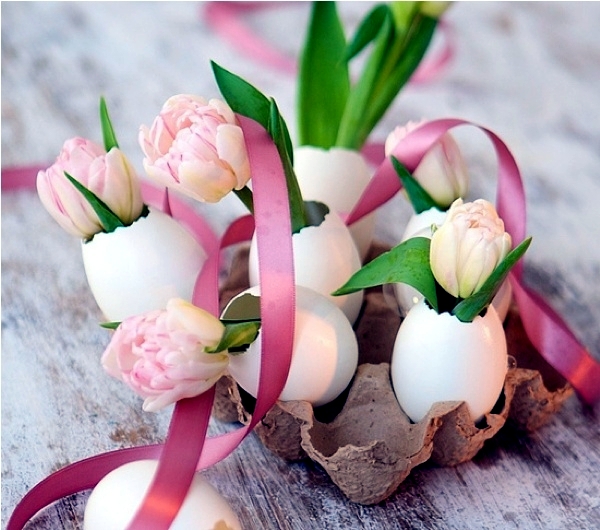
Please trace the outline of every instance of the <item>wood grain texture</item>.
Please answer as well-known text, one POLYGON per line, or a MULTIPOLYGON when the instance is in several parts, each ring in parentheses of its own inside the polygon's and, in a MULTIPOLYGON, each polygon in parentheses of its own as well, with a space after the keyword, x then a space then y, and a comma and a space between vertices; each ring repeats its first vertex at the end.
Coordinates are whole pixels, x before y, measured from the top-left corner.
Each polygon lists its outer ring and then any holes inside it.
MULTIPOLYGON (((527 280, 561 313, 594 354, 600 358, 600 250, 597 245, 600 156, 600 94, 600 41, 597 36, 600 3, 493 3, 457 3, 447 14, 456 34, 456 60, 442 78, 431 84, 406 89, 374 134, 380 140, 396 125, 411 119, 457 116, 489 126, 507 142, 521 165, 528 197, 529 231, 535 239, 526 261, 527 280)), ((246 78, 275 98, 288 122, 294 124, 294 79, 256 64, 210 30, 202 17, 202 3, 154 3, 2 2, 2 166, 52 161, 66 138, 76 135, 100 139, 97 106, 100 94, 107 98, 121 145, 138 167, 142 164, 136 137, 140 123, 149 124, 167 97, 184 92, 217 96, 208 61, 213 59, 246 78)), ((62 231, 44 210, 33 192, 22 191, 2 194, 2 527, 15 505, 34 484, 63 465, 110 449, 162 441, 170 418, 168 410, 156 415, 142 413, 139 399, 103 372, 98 361, 110 335, 98 326, 101 317, 85 281, 79 242, 62 231)), ((445 469, 426 463, 415 469, 388 501, 368 507, 348 502, 317 464, 306 462, 288 464, 266 450, 256 436, 250 436, 228 459, 206 471, 206 476, 229 501, 246 529, 555 529, 600 529, 600 408, 588 409, 572 397, 547 425, 528 435, 504 427, 471 462, 445 469)), ((309 5, 294 3, 251 14, 249 23, 285 51, 298 52, 309 5)), ((488 143, 474 131, 457 131, 473 174, 472 194, 493 197, 495 163, 488 143)), ((28 530, 80 529, 87 492, 61 501, 38 515, 28 530)), ((378 213, 377 236, 390 243, 400 236, 410 211, 399 196, 378 213)), ((209 208, 201 207, 218 231, 243 211, 234 199, 209 208)), ((369 6, 361 2, 340 4, 344 20, 352 27, 369 6)), ((213 420, 209 431, 214 435, 236 427, 213 420)))

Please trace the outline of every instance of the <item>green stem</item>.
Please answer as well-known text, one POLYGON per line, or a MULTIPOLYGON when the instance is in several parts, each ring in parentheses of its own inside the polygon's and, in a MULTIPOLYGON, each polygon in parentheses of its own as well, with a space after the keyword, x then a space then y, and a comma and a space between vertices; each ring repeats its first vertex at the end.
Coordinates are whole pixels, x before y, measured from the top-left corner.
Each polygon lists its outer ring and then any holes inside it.
POLYGON ((420 63, 430 43, 438 21, 417 12, 412 19, 408 28, 402 38, 395 37, 395 28, 389 28, 377 41, 370 57, 357 84, 352 90, 341 122, 336 145, 356 150, 360 149, 372 131, 390 106, 401 89, 408 81, 420 63))
POLYGON ((279 153, 283 167, 287 185, 290 208, 292 234, 298 233, 300 230, 308 225, 304 204, 299 184, 293 168, 293 164, 290 155, 292 152, 286 141, 285 129, 285 125, 277 107, 275 100, 271 98, 270 103, 270 115, 268 131, 273 139, 279 153))
POLYGON ((246 186, 242 187, 244 188, 238 190, 234 189, 233 191, 252 215, 254 214, 253 199, 253 194, 251 190, 246 186))
MULTIPOLYGON (((400 90, 410 79, 421 62, 430 44, 437 25, 437 20, 418 14, 413 23, 400 51, 400 57, 407 56, 407 60, 397 60, 397 66, 388 76, 384 83, 379 84, 373 92, 371 103, 366 109, 365 122, 373 128, 379 121, 390 106, 400 90)), ((361 133, 362 141, 366 140, 370 130, 361 133)))

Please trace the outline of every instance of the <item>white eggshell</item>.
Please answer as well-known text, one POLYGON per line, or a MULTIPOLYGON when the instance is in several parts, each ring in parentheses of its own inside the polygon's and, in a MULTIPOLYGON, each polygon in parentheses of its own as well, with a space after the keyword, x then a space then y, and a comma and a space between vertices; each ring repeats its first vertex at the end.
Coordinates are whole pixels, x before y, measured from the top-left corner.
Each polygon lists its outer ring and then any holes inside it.
MULTIPOLYGON (((133 518, 142 502, 157 468, 158 460, 140 460, 123 465, 106 475, 93 490, 86 505, 84 516, 84 530, 125 530, 133 518)), ((196 473, 186 499, 169 530, 177 530, 241 530, 241 525, 236 515, 227 502, 211 484, 196 473)))
POLYGON ((423 300, 411 309, 401 325, 394 345, 391 364, 391 375, 395 394, 401 407, 414 422, 420 422, 434 403, 442 401, 465 401, 475 422, 492 409, 502 390, 508 367, 506 340, 502 324, 494 308, 490 306, 483 317, 479 316, 471 323, 463 323, 448 313, 439 314, 430 308, 423 300))
POLYGON ((196 279, 206 259, 206 253, 189 231, 174 219, 162 212, 151 208, 149 214, 126 227, 119 228, 111 233, 99 233, 89 242, 82 243, 83 263, 90 288, 103 314, 109 321, 120 321, 130 316, 165 307, 168 300, 175 297, 191 300, 196 279))
MULTIPOLYGON (((307 287, 327 297, 338 307, 342 310, 350 322, 354 323, 360 311, 363 299, 363 292, 359 291, 348 295, 334 297, 330 294, 343 285, 357 271, 361 268, 361 262, 355 245, 347 227, 336 212, 331 210, 320 225, 306 227, 292 236, 292 243, 294 255, 295 284, 307 287)), ((258 258, 256 235, 251 242, 249 258, 249 282, 251 286, 259 285, 258 258)))
MULTIPOLYGON (((344 314, 327 298, 307 288, 296 286, 296 312, 294 346, 289 374, 284 388, 280 396, 281 401, 304 400, 318 406, 328 403, 334 399, 347 387, 355 373, 358 361, 358 344, 353 329, 344 314)), ((261 333, 244 354, 231 356, 229 367, 230 374, 246 392, 257 397, 261 352, 261 333)), ((228 307, 245 294, 260 295, 260 288, 256 285, 233 298, 228 307)))
MULTIPOLYGON (((328 150, 311 146, 302 146, 294 149, 294 168, 304 200, 316 200, 326 204, 340 214, 348 214, 354 207, 370 181, 372 173, 361 154, 352 150, 341 148, 332 148, 328 150)), ((375 213, 366 216, 351 226, 350 231, 355 241, 362 261, 365 257, 372 241, 375 225, 375 213)))
MULTIPOLYGON (((441 225, 444 221, 446 216, 446 212, 442 212, 436 208, 432 208, 418 214, 413 214, 408 222, 401 240, 403 242, 412 237, 424 237, 431 238, 432 233, 431 228, 432 225, 441 225)), ((404 315, 417 303, 422 299, 422 295, 414 288, 406 284, 400 283, 395 283, 394 288, 397 301, 402 314, 404 315)))

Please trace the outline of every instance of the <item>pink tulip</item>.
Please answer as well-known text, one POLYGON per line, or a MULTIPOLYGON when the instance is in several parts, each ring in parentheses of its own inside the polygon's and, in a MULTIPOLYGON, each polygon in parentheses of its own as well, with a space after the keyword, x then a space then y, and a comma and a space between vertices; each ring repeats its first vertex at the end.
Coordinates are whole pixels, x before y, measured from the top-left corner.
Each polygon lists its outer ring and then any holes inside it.
POLYGON ((149 176, 165 186, 174 188, 182 193, 202 202, 217 202, 234 189, 239 190, 245 186, 250 178, 250 168, 243 133, 232 110, 225 102, 215 99, 206 102, 204 98, 191 95, 176 95, 167 100, 151 127, 142 126, 140 130, 139 141, 145 156, 144 167, 149 176))
POLYGON ((102 365, 110 375, 123 381, 145 400, 143 406, 144 411, 155 412, 181 399, 197 396, 212 387, 226 370, 229 360, 227 352, 208 354, 205 349, 214 347, 219 343, 225 329, 221 321, 209 313, 181 299, 174 298, 168 302, 165 310, 158 310, 125 319, 118 327, 102 357, 102 365))
POLYGON ((511 249, 511 237, 504 229, 504 224, 491 203, 482 199, 469 203, 463 203, 462 199, 457 199, 450 208, 443 224, 432 234, 430 252, 430 263, 433 274, 438 283, 449 293, 455 297, 465 298, 477 292, 497 266, 504 259, 511 249))
MULTIPOLYGON (((467 168, 457 143, 450 134, 446 133, 441 138, 425 155, 412 175, 419 183, 440 206, 447 207, 456 199, 465 196, 468 190, 468 175, 467 168)), ((385 143, 385 156, 390 156, 398 143, 405 138, 407 134, 419 127, 422 123, 409 122, 404 126, 396 127, 388 136, 385 143)))
POLYGON ((142 212, 144 206, 137 176, 134 168, 119 149, 114 148, 108 153, 99 145, 82 138, 74 138, 66 141, 55 163, 47 170, 39 172, 37 178, 37 189, 41 202, 53 218, 68 232, 85 239, 89 239, 95 234, 103 231, 103 227, 90 204, 65 176, 66 172, 80 182, 102 200, 123 223, 127 225, 138 219, 142 212))

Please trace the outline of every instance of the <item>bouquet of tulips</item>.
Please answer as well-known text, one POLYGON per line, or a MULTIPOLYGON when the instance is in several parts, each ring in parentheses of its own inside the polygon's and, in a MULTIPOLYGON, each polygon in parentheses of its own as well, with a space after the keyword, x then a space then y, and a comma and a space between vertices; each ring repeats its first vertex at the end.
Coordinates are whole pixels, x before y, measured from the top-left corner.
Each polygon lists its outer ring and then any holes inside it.
MULTIPOLYGON (((318 408, 341 395, 357 373, 358 345, 353 328, 360 316, 365 289, 388 282, 399 286, 399 304, 409 298, 391 357, 391 377, 400 408, 417 424, 437 401, 466 401, 474 423, 491 411, 501 393, 508 367, 506 338, 495 303, 509 273, 527 249, 530 238, 515 246, 492 204, 482 199, 465 202, 469 187, 466 166, 456 142, 447 132, 429 149, 411 172, 397 156, 404 141, 424 125, 409 123, 390 131, 384 151, 416 212, 398 246, 365 264, 374 229, 373 212, 348 225, 346 219, 371 184, 373 172, 361 151, 385 112, 422 62, 446 2, 403 2, 375 5, 348 41, 333 2, 314 2, 301 60, 296 144, 274 99, 218 64, 211 64, 222 99, 183 94, 169 98, 150 127, 142 126, 138 132, 145 175, 141 178, 119 147, 104 99, 99 106, 104 146, 82 138, 68 139, 54 165, 38 174, 38 193, 46 209, 63 228, 81 239, 86 275, 106 322, 102 325, 115 330, 102 358, 103 367, 144 399, 143 410, 152 412, 208 391, 226 373, 251 395, 259 395, 262 350, 260 257, 256 231, 250 241, 248 289, 235 296, 219 316, 198 307, 197 279, 210 255, 198 239, 170 215, 170 197, 180 196, 205 203, 216 203, 232 192, 255 215, 254 182, 261 178, 250 156, 243 120, 256 121, 275 147, 287 191, 295 293, 295 316, 292 358, 279 399, 283 401, 306 401, 318 408), (166 190, 162 209, 145 203, 143 199, 147 180, 166 190), (366 58, 356 82, 351 81, 350 64, 358 55, 366 58)), ((101 507, 86 516, 90 528, 102 527, 101 507)))

